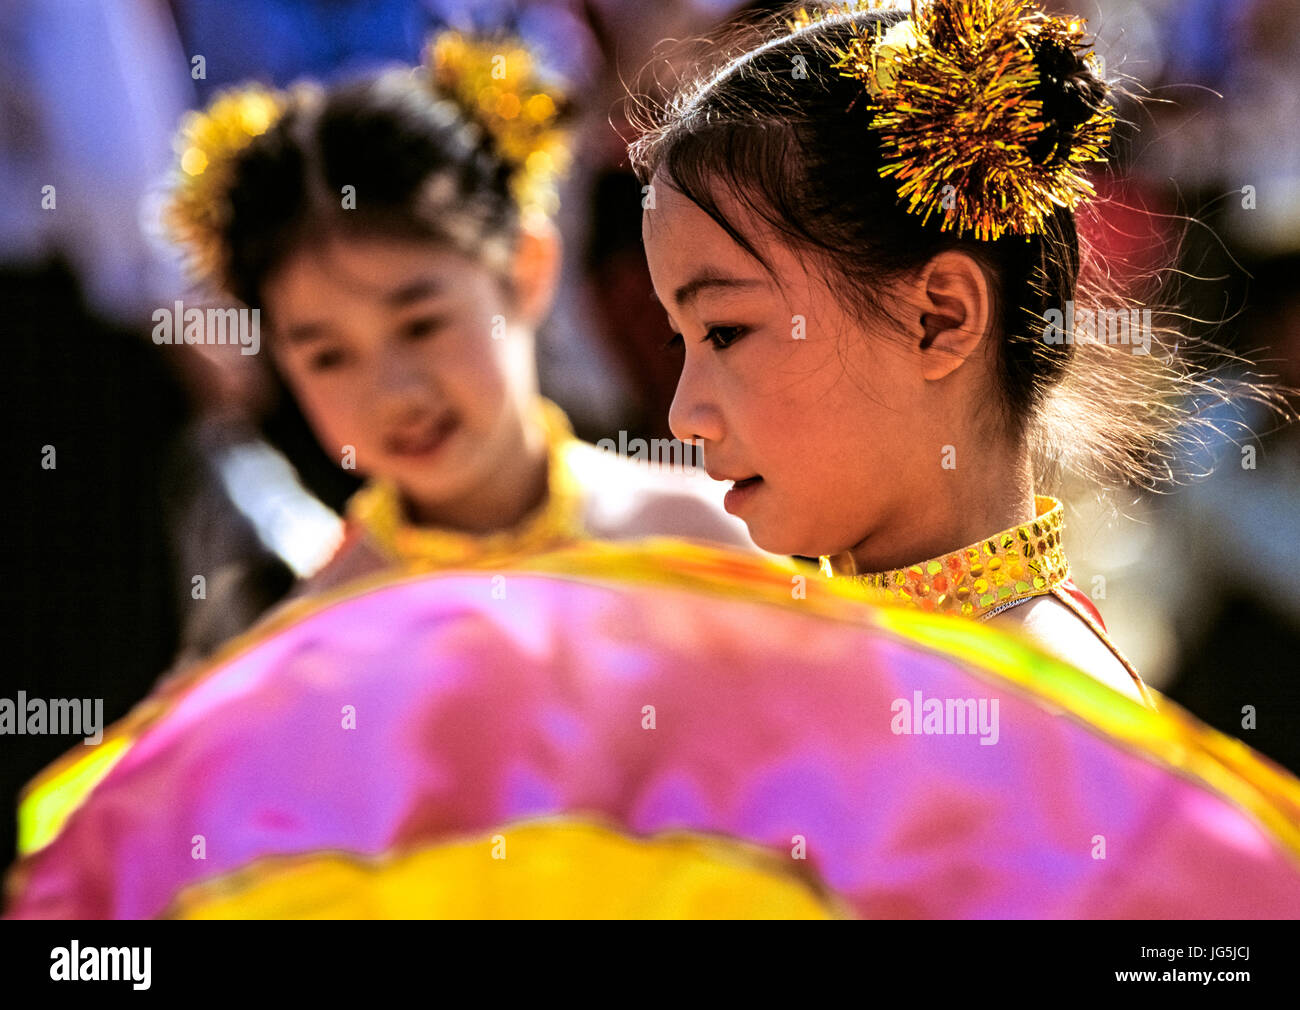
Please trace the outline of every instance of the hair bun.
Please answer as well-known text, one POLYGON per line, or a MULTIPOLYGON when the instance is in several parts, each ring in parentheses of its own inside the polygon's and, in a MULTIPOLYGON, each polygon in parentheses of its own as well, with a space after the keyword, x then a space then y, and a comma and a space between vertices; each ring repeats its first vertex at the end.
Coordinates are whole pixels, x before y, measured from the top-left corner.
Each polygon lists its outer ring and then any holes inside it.
POLYGON ((1091 56, 1081 55, 1069 42, 1059 38, 1049 38, 1036 48, 1034 59, 1040 82, 1029 93, 1030 100, 1041 102, 1043 127, 1037 138, 1027 146, 1027 155, 1039 164, 1054 164, 1066 161, 1071 153, 1078 129, 1101 111, 1108 98, 1110 89, 1097 72, 1097 65, 1091 56))
POLYGON ((565 126, 572 113, 572 104, 560 83, 544 75, 537 55, 519 36, 472 36, 448 29, 433 37, 426 48, 425 65, 434 93, 453 102, 469 122, 481 128, 490 140, 496 155, 509 170, 511 192, 521 209, 553 214, 558 207, 556 181, 567 169, 571 159, 565 126))
POLYGON ((936 216, 940 230, 964 233, 980 241, 995 241, 1007 233, 1025 236, 1042 233, 1061 207, 1071 211, 1096 193, 1085 172, 1090 163, 1102 162, 1116 116, 1105 100, 1105 85, 1079 53, 1086 49, 1085 22, 1046 14, 1035 0, 913 0, 913 16, 878 34, 876 17, 856 19, 847 45, 833 45, 833 68, 862 82, 873 115, 871 129, 879 138, 880 176, 896 180, 896 192, 905 209, 925 222, 936 216))
POLYGON ((219 277, 224 267, 225 246, 223 233, 231 215, 229 190, 238 160, 255 139, 267 133, 287 111, 292 95, 253 82, 218 92, 204 109, 186 113, 173 143, 177 156, 169 198, 162 215, 169 236, 186 252, 186 269, 194 280, 205 281, 219 277))

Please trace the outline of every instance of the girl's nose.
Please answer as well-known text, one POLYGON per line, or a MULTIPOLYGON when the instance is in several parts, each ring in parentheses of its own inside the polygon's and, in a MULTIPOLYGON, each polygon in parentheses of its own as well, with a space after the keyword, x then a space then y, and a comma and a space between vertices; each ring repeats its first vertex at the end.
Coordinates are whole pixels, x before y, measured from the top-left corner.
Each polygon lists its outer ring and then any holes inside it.
POLYGON ((400 348, 391 348, 384 351, 376 364, 374 381, 380 409, 390 414, 404 412, 414 405, 427 407, 432 385, 416 355, 406 353, 400 348))
POLYGON ((702 445, 706 442, 718 442, 723 434, 722 414, 702 383, 698 370, 692 369, 688 362, 683 368, 669 412, 669 425, 673 435, 684 443, 702 445))

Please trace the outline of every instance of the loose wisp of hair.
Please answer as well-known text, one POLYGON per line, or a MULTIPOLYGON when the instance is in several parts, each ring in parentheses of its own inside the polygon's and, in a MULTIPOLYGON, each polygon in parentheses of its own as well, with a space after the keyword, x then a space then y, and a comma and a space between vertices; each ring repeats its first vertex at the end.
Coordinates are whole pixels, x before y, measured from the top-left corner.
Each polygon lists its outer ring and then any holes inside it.
MULTIPOLYGON (((948 249, 968 253, 986 270, 997 296, 997 411, 1002 422, 1029 445, 1040 489, 1052 490, 1067 473, 1109 488, 1163 490, 1199 475, 1207 447, 1249 436, 1249 413, 1286 423, 1297 416, 1287 400, 1294 392, 1256 374, 1250 361, 1190 331, 1175 299, 1188 277, 1171 267, 1119 279, 1094 240, 1109 228, 1104 199, 1052 210, 1039 233, 980 240, 927 223, 900 203, 893 182, 881 177, 882 154, 862 83, 832 67, 854 36, 868 29, 881 34, 907 17, 905 10, 871 10, 832 14, 791 30, 792 10, 733 22, 718 37, 679 44, 669 60, 676 79, 660 84, 655 61, 628 91, 629 160, 643 186, 662 181, 698 205, 771 275, 759 241, 723 211, 723 197, 744 209, 767 235, 792 247, 835 295, 864 319, 890 319, 891 304, 877 294, 948 249), (1051 310, 1062 311, 1070 303, 1149 321, 1140 354, 1132 343, 1091 340, 1053 342, 1043 339, 1051 310)), ((1048 88, 1038 90, 1052 149, 1099 102, 1136 102, 1138 97, 1097 77, 1094 66, 1076 54, 1071 62, 1056 50, 1048 88)))

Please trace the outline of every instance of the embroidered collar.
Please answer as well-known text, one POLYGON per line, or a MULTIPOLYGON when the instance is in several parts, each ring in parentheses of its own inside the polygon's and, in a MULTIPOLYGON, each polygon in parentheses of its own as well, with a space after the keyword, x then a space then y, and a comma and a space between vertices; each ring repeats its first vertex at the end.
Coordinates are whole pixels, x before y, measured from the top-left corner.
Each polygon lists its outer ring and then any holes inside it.
POLYGON ((548 490, 546 500, 518 524, 510 529, 481 534, 412 525, 407 517, 397 486, 387 481, 374 481, 364 486, 348 503, 347 519, 359 526, 374 544, 391 562, 419 567, 479 566, 513 555, 539 552, 583 537, 581 488, 567 461, 568 448, 576 441, 570 423, 562 410, 550 401, 540 397, 537 408, 546 433, 548 448, 548 490))
POLYGON ((1050 593, 1069 578, 1068 565, 1061 546, 1063 503, 1051 497, 1036 496, 1037 517, 1031 522, 1016 526, 975 544, 911 566, 878 573, 856 573, 848 554, 820 558, 823 573, 832 577, 849 577, 873 589, 883 591, 894 601, 927 611, 951 613, 979 619, 1026 599, 1050 593))

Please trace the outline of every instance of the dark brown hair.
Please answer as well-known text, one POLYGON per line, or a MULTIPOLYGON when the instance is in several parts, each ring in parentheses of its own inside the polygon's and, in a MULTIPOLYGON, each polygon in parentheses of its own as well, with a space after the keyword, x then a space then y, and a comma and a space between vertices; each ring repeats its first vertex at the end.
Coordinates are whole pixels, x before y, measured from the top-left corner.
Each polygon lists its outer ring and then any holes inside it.
MULTIPOLYGON (((302 84, 289 93, 284 114, 236 156, 225 198, 230 202, 221 235, 221 268, 212 281, 224 292, 265 311, 264 285, 298 251, 329 236, 425 240, 449 246, 493 270, 507 294, 511 291, 507 265, 520 231, 520 210, 509 189, 513 166, 498 150, 492 134, 453 101, 435 95, 422 71, 400 68, 328 88, 302 84), (355 186, 355 207, 344 209, 342 187, 355 186)), ((359 484, 356 477, 323 453, 299 407, 269 359, 263 358, 272 404, 262 423, 264 434, 290 457, 310 489, 338 512, 359 484)))
MULTIPOLYGON (((862 84, 831 66, 853 36, 865 29, 880 33, 907 16, 898 10, 834 14, 792 32, 784 23, 794 9, 769 21, 735 24, 722 44, 710 43, 696 69, 661 102, 637 95, 630 117, 639 134, 629 147, 630 160, 643 186, 661 178, 709 214, 735 241, 772 274, 754 242, 720 208, 719 194, 725 191, 781 240, 806 255, 836 295, 864 319, 888 315, 890 306, 876 294, 890 281, 915 272, 940 252, 956 249, 970 254, 990 277, 997 301, 998 374, 1000 418, 1014 435, 1028 439, 1040 483, 1052 484, 1064 467, 1098 480, 1153 487, 1177 476, 1175 463, 1186 440, 1197 441, 1198 394, 1222 403, 1228 386, 1187 353, 1189 340, 1170 325, 1154 326, 1149 355, 1134 355, 1130 346, 1101 343, 1051 343, 1043 339, 1046 312, 1071 302, 1127 310, 1136 304, 1107 280, 1105 267, 1081 239, 1074 212, 1057 207, 1040 234, 978 241, 940 230, 937 215, 926 223, 899 203, 892 181, 880 177, 881 151, 862 84)), ((1029 153, 1036 159, 1064 158, 1073 129, 1113 96, 1079 53, 1057 47, 1034 52, 1040 80, 1031 97, 1043 101, 1045 127, 1029 153)), ((1237 385, 1253 398, 1273 401, 1269 387, 1237 385)))
POLYGON ((227 195, 230 209, 222 240, 226 269, 218 281, 226 291, 250 305, 261 305, 264 282, 293 252, 330 234, 430 240, 447 245, 502 272, 519 230, 520 214, 508 186, 513 167, 497 153, 490 133, 466 117, 454 102, 436 97, 417 71, 398 69, 327 90, 305 84, 293 90, 285 114, 238 155, 227 195), (343 208, 342 190, 354 186, 355 207, 343 208))

